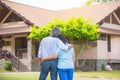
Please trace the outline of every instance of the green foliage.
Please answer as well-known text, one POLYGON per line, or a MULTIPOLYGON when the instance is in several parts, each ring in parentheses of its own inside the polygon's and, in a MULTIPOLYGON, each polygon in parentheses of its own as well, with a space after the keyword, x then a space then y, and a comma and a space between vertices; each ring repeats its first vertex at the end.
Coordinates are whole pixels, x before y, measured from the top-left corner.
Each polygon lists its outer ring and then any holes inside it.
POLYGON ((33 39, 40 39, 40 40, 45 37, 49 35, 50 35, 50 33, 53 27, 57 26, 61 28, 60 29, 63 35, 64 34, 67 38, 71 39, 74 39, 86 41, 96 40, 99 36, 99 34, 98 25, 96 24, 92 24, 90 19, 88 20, 86 20, 81 17, 76 18, 72 17, 71 18, 66 21, 65 21, 61 19, 55 18, 53 22, 50 22, 44 26, 41 26, 38 28, 34 25, 31 30, 30 35, 29 34, 28 38, 33 39))
POLYGON ((113 1, 118 1, 116 0, 89 0, 84 4, 87 6, 91 5, 93 2, 100 3, 110 2, 113 1))
POLYGON ((113 1, 117 1, 115 0, 92 0, 95 2, 101 3, 113 1))
POLYGON ((89 49, 93 47, 90 45, 87 46, 88 50, 89 49))
POLYGON ((84 4, 87 6, 91 5, 92 4, 94 0, 89 0, 84 4))
POLYGON ((4 66, 5 69, 11 71, 12 69, 12 63, 9 61, 5 61, 4 66))
POLYGON ((101 70, 105 70, 105 64, 101 64, 101 70))
POLYGON ((28 38, 38 40, 39 39, 40 40, 45 37, 49 36, 51 31, 53 27, 58 26, 60 27, 61 25, 61 27, 64 26, 64 21, 60 19, 55 18, 53 22, 50 22, 44 26, 37 27, 34 25, 33 24, 32 28, 30 32, 30 36, 29 34, 28 38))

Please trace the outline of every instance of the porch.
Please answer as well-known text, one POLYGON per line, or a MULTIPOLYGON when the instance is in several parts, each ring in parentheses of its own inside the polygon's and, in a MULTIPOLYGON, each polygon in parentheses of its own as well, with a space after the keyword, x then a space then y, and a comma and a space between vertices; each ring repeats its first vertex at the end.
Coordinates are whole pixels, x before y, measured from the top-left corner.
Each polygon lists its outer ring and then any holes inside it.
MULTIPOLYGON (((25 61, 22 57, 21 59, 22 56, 20 56, 20 58, 16 56, 12 53, 7 50, 0 50, 0 59, 2 60, 3 59, 11 62, 13 66, 14 67, 12 67, 14 71, 29 71, 27 67, 26 66, 25 61)), ((21 52, 18 54, 22 54, 22 52, 25 52, 25 49, 22 50, 21 48, 21 52)))
POLYGON ((27 37, 26 35, 28 34, 18 34, 14 35, 11 35, 10 37, 3 35, 2 34, 2 39, 0 39, 4 41, 2 47, 0 49, 0 59, 4 59, 12 62, 13 67, 15 71, 23 71, 21 72, 27 71, 31 71, 31 59, 32 61, 31 56, 32 58, 31 51, 31 46, 29 45, 33 45, 32 44, 31 40, 29 40, 25 37, 27 37))

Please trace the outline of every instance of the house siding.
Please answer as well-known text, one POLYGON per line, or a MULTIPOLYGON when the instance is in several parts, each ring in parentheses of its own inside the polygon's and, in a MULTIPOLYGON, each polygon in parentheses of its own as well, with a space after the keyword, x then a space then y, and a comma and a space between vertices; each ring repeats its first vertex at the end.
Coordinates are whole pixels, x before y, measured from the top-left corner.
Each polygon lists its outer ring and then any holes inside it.
POLYGON ((115 35, 111 36, 111 52, 108 52, 107 47, 108 47, 107 44, 107 40, 103 41, 105 40, 98 40, 97 42, 97 46, 98 44, 97 49, 98 59, 120 59, 120 53, 119 55, 120 49, 120 36, 113 36, 115 35))
POLYGON ((111 52, 108 52, 107 47, 108 47, 107 42, 107 40, 103 41, 105 40, 98 40, 97 43, 98 47, 97 45, 97 55, 98 53, 97 65, 96 63, 97 67, 96 66, 97 70, 101 70, 101 66, 102 64, 107 65, 107 64, 111 65, 111 67, 115 70, 119 70, 120 68, 119 69, 120 63, 120 52, 119 54, 120 50, 120 36, 111 35, 111 52))
POLYGON ((111 59, 120 59, 120 36, 111 36, 111 47, 112 45, 111 52, 111 59))
POLYGON ((107 51, 107 41, 105 40, 98 40, 97 43, 97 52, 98 58, 96 59, 106 59, 106 56, 108 52, 107 51))
POLYGON ((85 49, 80 56, 79 59, 97 59, 97 47, 92 47, 90 48, 85 48, 85 49))

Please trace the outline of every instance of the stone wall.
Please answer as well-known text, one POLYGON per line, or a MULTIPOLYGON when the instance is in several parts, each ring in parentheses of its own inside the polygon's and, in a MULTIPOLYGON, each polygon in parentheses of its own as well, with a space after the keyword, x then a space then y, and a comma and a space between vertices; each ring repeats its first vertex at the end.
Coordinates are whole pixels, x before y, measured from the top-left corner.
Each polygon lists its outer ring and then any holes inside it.
POLYGON ((109 60, 108 66, 109 64, 113 70, 120 70, 120 59, 111 59, 113 60, 109 60))
POLYGON ((36 59, 33 59, 32 62, 32 71, 40 71, 39 61, 36 57, 36 59))
POLYGON ((106 66, 108 62, 108 60, 102 59, 98 59, 96 63, 96 70, 99 71, 101 70, 102 65, 105 65, 106 66))
MULTIPOLYGON (((111 66, 113 70, 120 70, 120 63, 114 63, 116 62, 112 63, 109 63, 109 60, 101 59, 96 60, 98 59, 79 59, 78 61, 79 67, 76 67, 75 65, 75 70, 86 71, 101 71, 101 68, 102 64, 107 65, 107 64, 111 66)), ((36 58, 35 57, 32 61, 32 71, 40 71, 39 60, 36 58)))
POLYGON ((75 68, 76 70, 85 71, 95 71, 96 69, 96 60, 92 59, 79 59, 78 62, 78 66, 79 64, 78 68, 76 65, 75 68))
POLYGON ((116 61, 118 62, 115 62, 115 59, 113 63, 110 63, 111 60, 99 59, 79 59, 78 63, 79 65, 79 67, 74 66, 76 67, 75 68, 76 70, 85 71, 101 71, 102 69, 101 70, 102 65, 107 66, 105 65, 110 65, 113 70, 120 70, 120 61, 119 63, 117 59, 116 61))
POLYGON ((110 65, 113 70, 120 70, 120 63, 110 63, 107 65, 110 65))
POLYGON ((31 71, 40 71, 39 60, 37 56, 38 54, 37 55, 38 51, 37 49, 36 51, 36 46, 37 48, 38 50, 39 46, 39 41, 33 40, 32 43, 32 56, 31 67, 31 71), (38 45, 36 45, 36 44, 37 44, 38 45))
POLYGON ((4 68, 4 65, 5 59, 0 59, 0 68, 4 68))

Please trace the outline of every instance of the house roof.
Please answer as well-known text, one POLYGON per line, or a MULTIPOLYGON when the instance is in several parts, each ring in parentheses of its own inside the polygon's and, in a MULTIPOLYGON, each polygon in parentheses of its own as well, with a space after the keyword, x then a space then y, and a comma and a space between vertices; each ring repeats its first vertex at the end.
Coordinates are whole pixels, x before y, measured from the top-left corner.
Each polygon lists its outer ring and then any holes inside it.
POLYGON ((101 33, 106 34, 107 34, 110 35, 108 34, 115 35, 120 35, 120 30, 110 29, 101 27, 99 28, 101 33))
POLYGON ((29 22, 34 24, 38 26, 45 25, 48 21, 52 20, 53 16, 55 16, 55 11, 53 11, 45 9, 35 7, 22 4, 10 1, 6 0, 1 0, 2 4, 6 6, 10 9, 15 13, 17 13, 17 15, 21 16, 23 19, 29 21, 29 22))
POLYGON ((101 4, 95 5, 83 7, 73 8, 59 11, 59 17, 63 18, 67 18, 71 16, 78 17, 79 16, 83 16, 85 19, 92 18, 94 23, 99 23, 101 21, 107 16, 115 10, 120 7, 120 1, 116 1, 114 2, 103 3, 101 4))
POLYGON ((115 10, 120 7, 120 1, 110 2, 97 5, 90 6, 84 7, 80 7, 68 9, 57 11, 53 11, 45 9, 35 7, 22 4, 14 2, 13 2, 6 0, 0 0, 6 5, 20 15, 25 18, 25 19, 38 26, 44 25, 48 22, 52 20, 53 20, 54 17, 62 18, 65 19, 70 17, 73 16, 75 17, 82 16, 85 18, 92 18, 94 23, 98 23, 107 16, 115 10))
MULTIPOLYGON (((103 19, 107 17, 110 14, 119 8, 120 8, 120 1, 110 2, 97 5, 95 5, 84 7, 80 7, 67 9, 63 10, 55 11, 39 8, 31 6, 18 3, 6 0, 1 0, 2 4, 3 5, 5 6, 13 12, 19 16, 26 22, 30 23, 31 25, 36 24, 34 25, 40 26, 44 25, 50 21, 52 21, 54 17, 56 17, 64 19, 70 18, 71 16, 76 17, 81 16, 85 18, 86 19, 91 18, 93 19, 93 23, 101 23, 103 19)), ((113 32, 116 30, 105 29, 104 27, 104 29, 100 27, 102 29, 100 29, 102 33, 111 34, 109 33, 114 34, 120 35, 119 31, 113 32)), ((19 32, 13 31, 13 33, 19 33, 20 31, 19 32)), ((0 30, 0 34, 2 34, 2 32, 4 31, 0 30)), ((12 31, 11 29, 7 29, 7 30, 12 31)), ((28 31, 26 31, 25 29, 26 32, 30 32, 28 31)), ((24 28, 23 30, 24 32, 24 28)))
POLYGON ((30 27, 25 26, 23 27, 18 27, 6 28, 1 28, 0 31, 0 35, 12 34, 25 33, 31 32, 30 31, 30 27))

